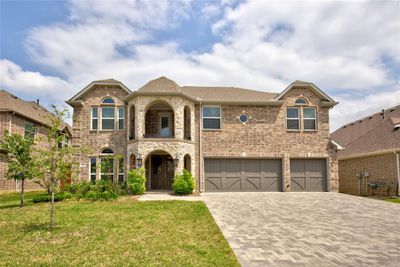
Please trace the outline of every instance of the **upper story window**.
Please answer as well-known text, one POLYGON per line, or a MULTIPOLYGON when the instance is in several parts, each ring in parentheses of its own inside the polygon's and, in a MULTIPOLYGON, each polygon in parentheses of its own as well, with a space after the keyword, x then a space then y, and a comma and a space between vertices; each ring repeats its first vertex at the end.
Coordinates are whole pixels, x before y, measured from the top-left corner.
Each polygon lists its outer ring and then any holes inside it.
POLYGON ((119 130, 123 130, 124 129, 124 125, 125 111, 125 107, 118 107, 118 128, 119 130))
POLYGON ((102 110, 102 122, 101 120, 102 126, 102 130, 114 130, 115 128, 115 108, 113 107, 102 107, 101 112, 102 110))
POLYGON ((64 147, 65 148, 69 146, 69 137, 64 133, 60 133, 60 137, 59 135, 60 139, 58 145, 58 146, 60 149, 64 147))
POLYGON ((91 129, 93 130, 97 130, 98 128, 98 107, 92 107, 91 110, 91 129))
POLYGON ((30 122, 25 122, 24 135, 25 138, 34 138, 35 136, 36 129, 35 124, 34 124, 30 122))
POLYGON ((102 100, 102 104, 115 104, 114 100, 111 98, 105 98, 102 100))
POLYGON ((104 148, 101 152, 103 154, 113 154, 114 153, 112 149, 108 148, 104 148))
POLYGON ((287 121, 287 129, 290 130, 300 130, 300 114, 299 110, 301 110, 297 107, 288 107, 287 110, 287 117, 286 115, 287 121))
POLYGON ((303 124, 304 130, 315 130, 317 129, 316 118, 316 109, 312 107, 304 107, 303 110, 303 124))
POLYGON ((306 99, 302 98, 298 98, 297 100, 296 98, 295 105, 307 105, 308 103, 306 99))
POLYGON ((203 109, 203 129, 220 129, 221 127, 221 110, 219 106, 204 106, 203 109))

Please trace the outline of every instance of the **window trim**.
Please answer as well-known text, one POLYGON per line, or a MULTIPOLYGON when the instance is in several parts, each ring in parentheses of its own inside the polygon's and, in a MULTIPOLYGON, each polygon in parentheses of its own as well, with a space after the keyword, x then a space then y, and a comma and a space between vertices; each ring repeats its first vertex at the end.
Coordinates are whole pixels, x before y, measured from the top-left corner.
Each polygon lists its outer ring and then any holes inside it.
POLYGON ((299 106, 305 106, 309 104, 309 101, 304 97, 299 97, 294 101, 294 105, 299 106), (306 102, 304 103, 295 103, 299 100, 302 100, 306 102))
POLYGON ((124 130, 125 128, 125 124, 126 110, 125 106, 118 106, 117 109, 117 121, 116 119, 117 123, 117 130, 124 130), (121 119, 120 114, 120 110, 123 110, 123 116, 121 119), (122 128, 120 128, 120 120, 122 120, 122 128))
POLYGON ((120 177, 122 174, 122 181, 125 181, 125 175, 124 170, 125 162, 124 157, 120 157, 119 159, 118 157, 117 176, 117 180, 118 184, 120 181, 120 177), (121 171, 120 165, 120 161, 122 161, 122 169, 121 171))
POLYGON ((89 182, 92 182, 91 177, 92 179, 92 175, 94 175, 95 179, 94 178, 94 182, 97 181, 97 157, 95 156, 90 156, 89 159, 89 173, 88 178, 89 182), (92 164, 91 159, 95 159, 95 171, 96 172, 92 173, 92 164))
POLYGON ((97 106, 91 106, 91 110, 90 112, 91 116, 90 127, 91 131, 98 131, 99 129, 99 107, 97 106), (97 121, 97 129, 94 129, 93 126, 93 120, 96 119, 97 121), (97 109, 97 117, 93 117, 93 109, 97 109))
POLYGON ((303 131, 311 132, 316 131, 318 131, 317 111, 317 107, 313 106, 304 106, 302 109, 302 117, 303 131), (303 114, 305 108, 314 109, 315 112, 314 113, 315 117, 313 118, 305 118, 303 114), (315 129, 305 129, 304 127, 305 123, 303 122, 306 120, 314 120, 315 122, 315 129))
POLYGON ((115 100, 111 97, 109 96, 104 97, 101 101, 101 104, 104 105, 115 105, 116 104, 115 100), (105 103, 103 102, 107 99, 111 99, 112 101, 112 103, 105 103))
POLYGON ((202 126, 202 130, 211 131, 217 131, 222 129, 222 109, 220 105, 203 105, 201 111, 202 126), (204 108, 219 108, 220 112, 220 116, 218 117, 204 117, 204 108), (219 119, 219 128, 204 128, 204 119, 219 119))
POLYGON ((300 107, 292 106, 286 106, 286 121, 285 123, 286 131, 296 132, 300 132, 302 128, 301 121, 301 109, 300 107), (289 108, 293 109, 297 109, 298 111, 298 118, 288 118, 288 110, 289 108), (288 120, 298 120, 298 125, 299 125, 298 129, 289 129, 288 126, 288 120))
POLYGON ((116 110, 116 108, 113 104, 113 106, 102 106, 101 109, 101 131, 115 131, 116 129, 115 125, 116 123, 116 118, 115 114, 116 110), (113 118, 103 118, 103 109, 106 108, 110 108, 114 109, 113 116, 113 118), (111 129, 104 129, 103 126, 103 119, 108 120, 113 120, 113 128, 111 129))
POLYGON ((35 123, 29 121, 25 121, 24 124, 24 138, 27 138, 27 134, 25 133, 33 134, 33 137, 31 138, 35 139, 37 131, 37 129, 35 128, 37 128, 35 123), (27 124, 31 124, 33 129, 33 132, 31 132, 27 131, 27 124))

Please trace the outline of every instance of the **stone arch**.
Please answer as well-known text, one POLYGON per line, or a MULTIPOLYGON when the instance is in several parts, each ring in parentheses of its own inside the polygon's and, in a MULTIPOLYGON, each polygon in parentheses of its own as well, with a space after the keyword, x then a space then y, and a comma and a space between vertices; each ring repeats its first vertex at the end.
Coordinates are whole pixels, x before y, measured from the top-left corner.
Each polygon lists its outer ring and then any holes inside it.
POLYGON ((189 140, 191 140, 191 110, 189 106, 187 104, 184 108, 184 139, 189 140))
POLYGON ((184 169, 185 169, 190 172, 192 172, 191 167, 191 156, 188 154, 187 153, 184 157, 184 169))
POLYGON ((175 172, 175 160, 172 155, 172 154, 164 150, 157 149, 147 154, 144 158, 144 164, 146 172, 146 186, 147 190, 171 190, 172 180, 174 176, 175 172))
POLYGON ((135 105, 131 105, 129 111, 129 138, 130 140, 135 139, 135 119, 135 105))
POLYGON ((145 109, 144 116, 144 138, 172 137, 171 138, 175 137, 175 112, 173 106, 167 102, 162 100, 155 100, 147 105, 145 109))

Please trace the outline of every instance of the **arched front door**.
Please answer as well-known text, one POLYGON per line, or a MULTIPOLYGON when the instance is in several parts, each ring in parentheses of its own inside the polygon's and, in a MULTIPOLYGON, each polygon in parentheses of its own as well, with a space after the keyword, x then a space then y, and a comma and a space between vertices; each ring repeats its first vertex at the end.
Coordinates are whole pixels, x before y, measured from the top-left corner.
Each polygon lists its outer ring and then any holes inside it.
POLYGON ((165 152, 161 151, 151 153, 147 158, 145 165, 146 164, 147 183, 146 184, 147 190, 171 190, 172 181, 174 174, 174 161, 171 155, 165 152))

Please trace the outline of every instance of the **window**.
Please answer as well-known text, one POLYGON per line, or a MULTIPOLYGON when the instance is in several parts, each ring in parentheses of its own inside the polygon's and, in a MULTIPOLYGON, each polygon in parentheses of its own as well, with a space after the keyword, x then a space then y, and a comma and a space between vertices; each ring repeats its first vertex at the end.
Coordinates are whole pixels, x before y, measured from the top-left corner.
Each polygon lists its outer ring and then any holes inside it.
POLYGON ((113 107, 102 107, 102 130, 113 130, 115 126, 115 108, 113 107))
POLYGON ((101 179, 113 181, 114 175, 114 159, 111 157, 103 157, 105 158, 101 158, 101 179))
POLYGON ((113 154, 114 153, 112 149, 108 148, 104 148, 101 152, 103 154, 113 154))
POLYGON ((123 130, 124 128, 124 123, 125 111, 125 107, 119 107, 118 110, 118 128, 119 130, 123 130))
POLYGON ((221 114, 220 107, 204 106, 203 109, 203 129, 220 129, 221 127, 220 123, 221 121, 221 114))
POLYGON ((90 181, 95 182, 96 180, 96 157, 90 157, 90 181))
POLYGON ((288 107, 287 110, 287 129, 290 130, 300 130, 300 125, 299 112, 299 108, 295 107, 288 107))
POLYGON ((60 148, 60 149, 64 147, 67 148, 69 143, 69 139, 68 136, 67 136, 63 133, 61 134, 60 135, 60 142, 58 144, 58 148, 60 148))
POLYGON ((92 107, 91 112, 91 118, 92 116, 91 123, 91 129, 93 130, 97 130, 98 128, 98 107, 92 107))
POLYGON ((247 114, 241 114, 239 118, 240 122, 244 123, 248 122, 249 118, 247 114))
POLYGON ((295 103, 297 105, 306 105, 307 103, 307 101, 305 99, 301 98, 300 98, 296 100, 295 103))
POLYGON ((124 181, 124 158, 119 158, 118 161, 118 182, 121 183, 124 181))
POLYGON ((115 103, 113 99, 111 98, 105 98, 104 100, 103 98, 102 104, 114 104, 115 103))
POLYGON ((25 126, 24 135, 25 138, 34 138, 35 136, 35 134, 36 128, 34 124, 30 122, 25 122, 25 126))
POLYGON ((316 121, 316 109, 311 107, 304 107, 303 110, 303 124, 304 130, 314 130, 318 129, 315 127, 317 126, 316 121))

